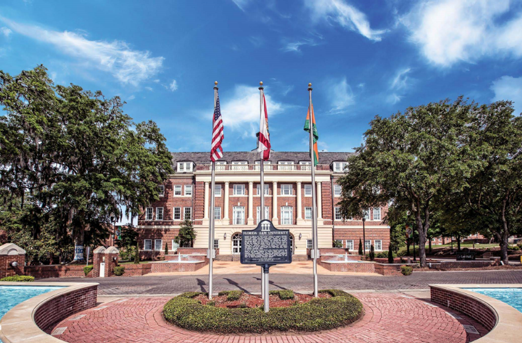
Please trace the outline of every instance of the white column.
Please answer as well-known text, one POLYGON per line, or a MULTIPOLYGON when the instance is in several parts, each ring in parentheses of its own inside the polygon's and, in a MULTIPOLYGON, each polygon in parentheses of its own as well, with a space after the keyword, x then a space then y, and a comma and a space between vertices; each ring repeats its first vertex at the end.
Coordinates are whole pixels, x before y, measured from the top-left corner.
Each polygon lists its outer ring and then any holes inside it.
POLYGON ((321 220, 322 218, 322 205, 321 186, 321 182, 316 182, 317 184, 316 190, 317 192, 317 214, 318 220, 321 220))
POLYGON ((302 218, 301 197, 301 182, 297 182, 297 220, 303 219, 302 218))
POLYGON ((249 192, 248 197, 249 195, 248 204, 248 215, 247 224, 249 225, 253 225, 254 221, 253 216, 253 183, 251 180, 249 183, 249 192))
POLYGON ((209 182, 205 182, 204 201, 204 218, 202 219, 209 219, 209 182))
POLYGON ((278 225, 278 219, 277 214, 278 216, 277 197, 277 181, 273 181, 273 195, 272 193, 273 199, 273 215, 272 222, 275 224, 273 225, 278 225))
POLYGON ((225 225, 229 225, 229 182, 225 182, 225 191, 224 208, 224 212, 223 221, 225 225))

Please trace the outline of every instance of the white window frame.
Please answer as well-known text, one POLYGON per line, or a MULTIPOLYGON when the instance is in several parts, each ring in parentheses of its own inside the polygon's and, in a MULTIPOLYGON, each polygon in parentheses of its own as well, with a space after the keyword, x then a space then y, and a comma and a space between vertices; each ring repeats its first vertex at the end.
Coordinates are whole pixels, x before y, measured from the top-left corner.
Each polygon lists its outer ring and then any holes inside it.
POLYGON ((232 161, 230 169, 233 170, 248 170, 248 161, 232 161))
POLYGON ((184 207, 183 210, 183 220, 192 220, 192 207, 184 207), (189 213, 189 218, 187 218, 187 209, 189 213))
POLYGON ((350 250, 354 250, 355 248, 355 244, 354 240, 346 240, 345 243, 347 249, 350 250))
MULTIPOLYGON (((273 169, 271 161, 264 161, 264 170, 271 170, 273 169)), ((260 161, 255 161, 254 169, 258 171, 260 170, 260 161)))
POLYGON ((221 207, 214 207, 214 219, 221 220, 221 207), (218 214, 217 216, 215 215, 218 214))
POLYGON ((181 207, 173 207, 173 220, 181 220, 182 216, 181 215, 182 211, 181 213, 181 207), (179 210, 179 216, 176 215, 176 209, 179 210))
POLYGON ((177 252, 177 249, 180 247, 179 244, 175 242, 174 238, 171 242, 171 251, 173 252, 177 252), (177 244, 178 246, 176 247, 175 248, 174 244, 177 244))
POLYGON ((162 239, 154 239, 154 250, 157 251, 162 251, 163 246, 162 243, 162 239), (159 248, 158 250, 158 246, 157 244, 159 240, 159 248))
POLYGON ((334 162, 333 169, 333 171, 337 173, 340 172, 344 172, 345 168, 346 167, 348 163, 347 162, 343 162, 337 161, 338 162, 334 162))
POLYGON ((215 169, 218 170, 226 170, 226 166, 227 162, 225 161, 216 161, 215 164, 215 169))
POLYGON ((156 210, 156 219, 154 220, 160 221, 164 220, 164 208, 162 207, 157 207, 156 210))
POLYGON ((151 251, 152 249, 152 239, 144 239, 144 246, 143 244, 144 249, 142 250, 147 251, 151 251), (149 243, 149 248, 147 248, 147 243, 149 243))
POLYGON ((292 196, 293 194, 293 185, 291 184, 281 184, 280 193, 281 196, 292 196), (289 190, 289 194, 286 194, 285 187, 287 191, 289 190), (289 187, 289 189, 288 188, 289 187))
POLYGON ((214 196, 217 197, 221 197, 222 191, 221 193, 222 188, 220 184, 215 184, 214 189, 214 196))
POLYGON ((304 196, 307 197, 312 197, 313 191, 312 184, 304 184, 304 196))
POLYGON ((309 249, 313 249, 313 240, 311 239, 307 239, 306 242, 306 248, 309 249))
POLYGON ((342 186, 340 185, 335 184, 334 187, 334 196, 336 197, 340 197, 342 193, 342 186))
POLYGON ((334 217, 336 221, 344 220, 342 216, 340 207, 335 207, 334 210, 334 217))
POLYGON ((164 185, 160 185, 158 186, 159 190, 159 196, 162 197, 165 195, 165 187, 164 185))
POLYGON ((185 185, 184 188, 184 195, 187 196, 192 196, 193 194, 192 189, 193 191, 193 186, 191 185, 185 185))
POLYGON ((232 253, 235 255, 237 255, 241 253, 241 238, 242 238, 240 233, 234 233, 231 238, 232 248, 232 253))
MULTIPOLYGON (((260 214, 260 206, 257 206, 256 209, 256 226, 261 221, 260 214)), ((270 219, 269 214, 269 206, 265 206, 265 219, 270 219)))
POLYGON ((370 240, 366 240, 365 243, 365 249, 368 253, 371 249, 372 241, 370 240))
POLYGON ((154 220, 154 211, 153 207, 147 207, 146 210, 145 216, 145 220, 150 221, 154 220))
POLYGON ((233 184, 233 195, 236 196, 241 195, 245 195, 245 184, 233 184), (240 190, 242 190, 242 192, 240 193, 236 192, 240 190))
POLYGON ((380 221, 381 219, 381 209, 380 207, 377 207, 373 208, 373 220, 376 221, 380 221), (377 216, 375 215, 378 214, 377 216))
MULTIPOLYGON (((269 195, 269 186, 268 184, 264 184, 265 192, 264 196, 265 195, 269 195)), ((257 194, 255 195, 260 195, 260 186, 262 185, 258 184, 257 184, 256 188, 256 192, 257 194)))
POLYGON ((182 196, 182 185, 174 185, 173 188, 173 196, 182 196))
POLYGON ((293 207, 289 206, 281 206, 281 225, 293 225, 293 207))
POLYGON ((383 249, 382 240, 374 240, 374 247, 375 251, 382 251, 383 249), (378 248, 378 244, 379 242, 379 246, 378 248))
POLYGON ((219 239, 214 239, 214 249, 219 249, 219 239))
POLYGON ((244 225, 245 223, 245 207, 243 206, 234 206, 233 209, 233 225, 244 225))
POLYGON ((193 170, 193 162, 178 162, 177 165, 177 172, 192 172, 193 170))
POLYGON ((363 210, 363 216, 365 219, 366 220, 370 220, 370 211, 369 209, 367 210, 363 210))
POLYGON ((299 161, 300 169, 301 170, 307 170, 307 171, 311 170, 311 161, 299 161))
POLYGON ((294 161, 278 161, 278 170, 295 170, 295 165, 294 161))
POLYGON ((305 211, 304 218, 306 220, 312 220, 312 207, 305 207, 305 211), (309 213, 309 215, 306 214, 309 213))

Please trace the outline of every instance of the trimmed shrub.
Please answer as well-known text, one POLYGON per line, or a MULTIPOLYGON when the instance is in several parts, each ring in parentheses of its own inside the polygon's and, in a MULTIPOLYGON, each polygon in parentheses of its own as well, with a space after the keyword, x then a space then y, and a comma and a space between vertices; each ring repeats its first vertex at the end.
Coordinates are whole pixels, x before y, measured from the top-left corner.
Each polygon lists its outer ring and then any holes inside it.
POLYGON ((294 292, 291 290, 276 290, 268 292, 271 294, 278 295, 281 300, 285 300, 294 299, 294 292))
POLYGON ((92 265, 88 266, 86 266, 83 268, 85 276, 89 276, 87 275, 92 271, 94 266, 92 265))
POLYGON ((339 290, 328 290, 320 292, 327 292, 334 296, 330 298, 323 298, 313 299, 307 303, 281 308, 271 308, 269 313, 265 313, 259 308, 225 308, 203 305, 196 300, 183 294, 172 299, 164 306, 163 314, 166 320, 182 328, 201 332, 208 331, 226 334, 249 333, 260 333, 276 331, 315 331, 331 329, 349 324, 359 319, 363 312, 363 306, 359 300, 349 294, 339 290))
POLYGON ((239 290, 234 290, 230 291, 222 291, 217 294, 220 296, 226 295, 227 297, 227 301, 234 301, 239 300, 239 299, 244 292, 239 290))
POLYGON ((405 265, 401 266, 401 273, 406 276, 408 276, 412 274, 413 270, 414 269, 410 266, 406 266, 405 265))
POLYGON ((18 275, 14 275, 16 276, 10 276, 0 279, 0 281, 13 282, 32 282, 34 281, 34 277, 30 276, 18 275))
POLYGON ((125 267, 123 266, 118 266, 114 268, 114 275, 119 276, 123 275, 125 271, 125 267))
POLYGON ((358 253, 359 255, 363 255, 363 250, 362 241, 360 238, 359 242, 358 253))
MULTIPOLYGON (((377 253, 376 252, 376 257, 379 258, 388 258, 389 256, 390 251, 382 251, 377 253)), ((391 253, 393 258, 397 257, 397 254, 392 251, 391 253)))
POLYGON ((374 246, 372 243, 370 249, 369 257, 371 261, 374 261, 375 257, 375 251, 374 246))

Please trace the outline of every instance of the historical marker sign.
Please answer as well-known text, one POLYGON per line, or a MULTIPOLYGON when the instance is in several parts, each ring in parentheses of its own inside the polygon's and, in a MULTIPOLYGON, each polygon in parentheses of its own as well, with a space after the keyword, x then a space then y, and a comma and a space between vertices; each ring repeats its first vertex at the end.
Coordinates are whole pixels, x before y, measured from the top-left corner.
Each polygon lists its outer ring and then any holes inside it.
POLYGON ((242 230, 241 261, 242 264, 272 265, 279 264, 287 264, 292 262, 292 254, 289 230, 280 230, 275 228, 270 220, 262 220, 254 230, 242 230))

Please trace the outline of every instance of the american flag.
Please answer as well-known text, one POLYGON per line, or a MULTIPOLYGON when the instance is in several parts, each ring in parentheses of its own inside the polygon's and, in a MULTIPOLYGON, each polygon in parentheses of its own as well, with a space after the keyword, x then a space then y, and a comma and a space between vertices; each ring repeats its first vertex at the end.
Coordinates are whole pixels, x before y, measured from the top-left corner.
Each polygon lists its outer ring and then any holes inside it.
POLYGON ((210 155, 212 162, 216 161, 223 157, 223 150, 221 144, 223 140, 224 136, 223 131, 223 123, 220 108, 219 96, 217 96, 216 104, 213 119, 213 128, 212 143, 210 155))

